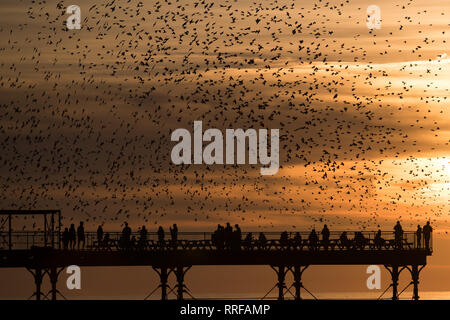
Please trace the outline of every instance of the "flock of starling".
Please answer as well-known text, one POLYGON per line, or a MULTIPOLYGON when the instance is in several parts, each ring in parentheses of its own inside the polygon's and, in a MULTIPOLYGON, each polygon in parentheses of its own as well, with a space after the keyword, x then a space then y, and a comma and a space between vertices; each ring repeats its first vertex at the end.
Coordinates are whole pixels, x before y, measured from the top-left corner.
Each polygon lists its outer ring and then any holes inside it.
POLYGON ((211 229, 221 222, 239 223, 244 229, 305 229, 327 223, 331 229, 371 229, 390 225, 400 218, 408 228, 428 220, 445 223, 450 205, 450 125, 448 110, 450 60, 447 56, 450 6, 428 6, 421 0, 378 0, 382 16, 382 29, 367 29, 366 2, 353 0, 174 0, 152 1, 127 0, 69 1, 31 0, 1 0, 0 51, 0 203, 3 209, 62 209, 65 225, 83 220, 92 231, 100 224, 119 227, 125 220, 136 227, 147 223, 150 230, 157 225, 178 224, 181 229, 211 229), (203 128, 280 129, 280 170, 275 176, 260 176, 259 165, 175 165, 170 162, 171 133, 178 128, 191 128, 195 120, 203 121, 203 128), (75 4, 81 8, 81 30, 68 30, 66 7, 75 4))

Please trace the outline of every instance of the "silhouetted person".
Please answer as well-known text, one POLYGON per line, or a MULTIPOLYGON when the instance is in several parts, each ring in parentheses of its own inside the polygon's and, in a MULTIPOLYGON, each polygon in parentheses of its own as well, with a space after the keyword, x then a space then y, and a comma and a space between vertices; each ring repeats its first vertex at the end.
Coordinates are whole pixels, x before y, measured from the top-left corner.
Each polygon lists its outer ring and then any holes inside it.
POLYGON ((219 223, 218 226, 216 230, 212 236, 212 241, 218 250, 222 250, 224 247, 224 228, 219 223))
POLYGON ((242 233, 240 228, 238 224, 235 224, 235 230, 233 231, 232 238, 232 248, 236 250, 240 250, 241 248, 242 233))
POLYGON ((280 244, 283 248, 284 247, 288 246, 289 238, 288 233, 287 231, 283 231, 280 236, 280 244))
POLYGON ((425 243, 425 247, 427 250, 430 249, 430 240, 431 236, 432 230, 429 220, 423 228, 423 234, 425 243))
POLYGON ((147 238, 148 232, 145 226, 142 226, 141 230, 140 231, 139 245, 141 248, 145 248, 147 243, 147 238))
POLYGON ((309 245, 312 250, 317 250, 318 241, 318 237, 316 232, 313 228, 310 234, 308 239, 309 241, 309 245))
POLYGON ((381 230, 379 229, 376 234, 374 240, 375 249, 376 247, 380 251, 384 243, 384 239, 381 236, 381 230))
POLYGON ((265 236, 263 232, 260 232, 258 240, 258 244, 261 248, 265 249, 267 242, 266 236, 265 236))
POLYGON ((73 224, 72 223, 69 229, 69 248, 72 250, 74 250, 76 242, 76 234, 75 225, 73 224))
POLYGON ((173 224, 173 228, 170 228, 170 230, 172 241, 175 244, 177 242, 178 232, 178 228, 176 224, 173 224))
POLYGON ((420 225, 417 226, 416 236, 417 244, 417 248, 421 248, 422 234, 422 229, 420 225))
POLYGON ((236 238, 240 240, 242 236, 242 233, 240 228, 238 224, 235 224, 235 231, 234 231, 236 235, 236 238))
POLYGON ((158 234, 158 242, 160 246, 163 246, 164 244, 165 233, 163 227, 161 226, 159 226, 157 234, 158 234))
POLYGON ((325 224, 321 232, 322 236, 322 242, 325 250, 328 250, 329 242, 330 232, 326 224, 325 224))
POLYGON ((78 245, 78 251, 80 248, 80 243, 82 243, 82 249, 84 249, 85 245, 85 240, 84 223, 82 222, 81 221, 77 229, 78 245))
POLYGON ((97 230, 97 243, 99 247, 101 246, 103 239, 103 229, 101 225, 100 224, 97 230))
POLYGON ((132 231, 127 222, 124 222, 124 226, 125 225, 122 231, 122 247, 124 248, 128 248, 130 245, 132 231))
POLYGON ((62 233, 62 238, 63 246, 64 250, 67 250, 69 246, 70 236, 69 229, 66 227, 64 230, 63 235, 62 233))
POLYGON ((395 226, 394 226, 395 244, 396 248, 398 249, 402 249, 402 244, 403 246, 402 240, 403 242, 403 230, 399 221, 398 220, 395 226))

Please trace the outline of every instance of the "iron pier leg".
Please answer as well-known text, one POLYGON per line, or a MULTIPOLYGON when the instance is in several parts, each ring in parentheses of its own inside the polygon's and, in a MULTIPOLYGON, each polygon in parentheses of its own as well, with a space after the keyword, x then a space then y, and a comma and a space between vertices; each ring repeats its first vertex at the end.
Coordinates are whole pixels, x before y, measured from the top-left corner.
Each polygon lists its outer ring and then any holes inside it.
POLYGON ((424 267, 426 265, 424 265, 419 269, 418 265, 412 265, 411 272, 413 287, 413 299, 415 300, 419 300, 418 288, 419 280, 419 276, 420 272, 424 267))
POLYGON ((46 270, 47 275, 48 274, 51 286, 51 290, 47 293, 47 297, 51 292, 51 299, 54 301, 58 300, 57 299, 57 294, 59 294, 63 299, 67 300, 57 288, 57 283, 59 275, 65 268, 64 267, 60 267, 58 271, 58 267, 51 267, 47 269, 46 270))
POLYGON ((167 290, 168 284, 167 286, 168 278, 168 274, 167 267, 162 267, 159 275, 160 275, 161 287, 161 300, 167 300, 167 290))
POLYGON ((177 282, 176 288, 177 286, 177 299, 179 300, 183 300, 184 284, 184 275, 185 275, 183 267, 178 267, 175 269, 175 273, 177 282))
POLYGON ((58 272, 56 267, 51 267, 49 272, 49 276, 51 284, 51 299, 54 301, 58 300, 57 299, 57 294, 58 290, 57 289, 57 282, 59 273, 58 272))
POLYGON ((153 270, 157 273, 160 278, 160 284, 149 294, 143 299, 146 300, 149 298, 157 291, 161 288, 161 300, 167 300, 168 296, 167 290, 169 286, 168 285, 168 278, 172 270, 170 270, 166 267, 159 267, 152 266, 153 270))
POLYGON ((309 266, 306 266, 302 268, 302 266, 294 266, 293 274, 294 278, 294 282, 293 285, 295 289, 295 300, 299 301, 300 299, 301 301, 301 289, 303 286, 301 279, 302 277, 303 271, 309 266))
POLYGON ((285 279, 286 273, 285 266, 278 266, 278 271, 277 268, 272 266, 272 269, 277 273, 277 277, 278 283, 277 281, 278 293, 278 300, 284 300, 284 290, 286 286, 285 283, 285 279))
POLYGON ((184 283, 184 279, 185 275, 190 268, 191 267, 187 267, 185 268, 181 266, 177 266, 174 272, 176 276, 177 284, 176 286, 177 290, 177 299, 179 300, 183 300, 183 295, 185 291, 188 292, 185 289, 186 287, 184 283))
POLYGON ((36 300, 41 300, 41 288, 43 276, 43 273, 41 268, 36 268, 35 271, 34 275, 36 287, 36 293, 35 291, 36 296, 36 300))
POLYGON ((399 273, 398 266, 392 266, 392 271, 391 276, 392 274, 392 279, 393 295, 392 300, 398 300, 398 287, 399 273))

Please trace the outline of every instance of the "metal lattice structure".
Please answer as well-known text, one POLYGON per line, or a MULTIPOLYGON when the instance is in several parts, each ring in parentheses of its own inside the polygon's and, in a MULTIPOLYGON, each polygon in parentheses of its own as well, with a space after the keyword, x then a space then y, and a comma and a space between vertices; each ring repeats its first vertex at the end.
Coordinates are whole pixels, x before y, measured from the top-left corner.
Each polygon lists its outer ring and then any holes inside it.
POLYGON ((61 222, 61 210, 0 210, 0 216, 6 216, 6 219, 4 219, 2 225, 0 225, 0 229, 7 223, 8 227, 7 234, 8 239, 7 241, 8 249, 12 251, 14 243, 13 238, 16 233, 13 230, 13 218, 16 216, 43 216, 43 231, 41 234, 43 240, 41 245, 45 246, 45 247, 49 246, 53 248, 60 248, 61 222), (55 222, 55 215, 57 220, 55 222))

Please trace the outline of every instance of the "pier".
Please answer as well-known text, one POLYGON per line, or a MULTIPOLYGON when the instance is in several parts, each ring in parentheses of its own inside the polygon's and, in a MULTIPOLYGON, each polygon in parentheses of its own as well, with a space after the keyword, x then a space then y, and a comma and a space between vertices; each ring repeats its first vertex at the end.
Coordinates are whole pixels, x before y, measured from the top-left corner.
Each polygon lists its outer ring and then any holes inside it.
POLYGON ((325 241, 319 236, 317 241, 310 241, 310 231, 280 232, 264 232, 265 241, 258 239, 259 232, 253 232, 251 237, 248 232, 242 232, 241 239, 231 245, 218 243, 212 232, 179 232, 176 240, 170 239, 170 234, 162 241, 156 232, 149 232, 143 241, 138 232, 132 233, 133 243, 123 244, 122 232, 104 232, 108 235, 107 240, 98 241, 97 232, 86 232, 84 247, 79 249, 66 248, 62 242, 61 221, 61 212, 57 210, 34 210, 30 211, 0 210, 0 216, 7 217, 2 222, 8 225, 8 232, 0 232, 0 268, 25 268, 33 275, 36 290, 33 295, 38 301, 44 298, 56 300, 59 292, 57 288, 59 273, 70 265, 96 267, 105 266, 147 266, 157 272, 160 280, 157 289, 162 300, 167 300, 170 292, 175 292, 177 299, 184 299, 188 295, 192 297, 185 284, 185 274, 193 267, 197 266, 258 265, 268 266, 275 271, 274 288, 278 291, 278 300, 285 300, 288 289, 293 288, 292 296, 296 300, 302 300, 301 291, 305 289, 302 280, 302 275, 307 269, 316 265, 382 265, 388 270, 391 277, 392 300, 399 299, 398 281, 401 272, 409 271, 413 288, 413 299, 419 300, 419 273, 426 265, 427 259, 432 253, 432 237, 425 243, 423 237, 419 240, 415 231, 404 231, 400 241, 394 237, 394 231, 381 231, 381 239, 376 237, 377 230, 371 231, 345 231, 348 238, 342 239, 343 231, 331 231, 329 239, 325 241), (13 231, 13 218, 20 215, 42 216, 44 226, 43 231, 13 231), (42 282, 47 275, 52 287, 48 295, 41 292, 42 282), (168 278, 173 274, 176 280, 176 285, 173 289, 168 286, 168 278), (287 273, 292 273, 294 281, 291 285, 286 283, 287 273))

